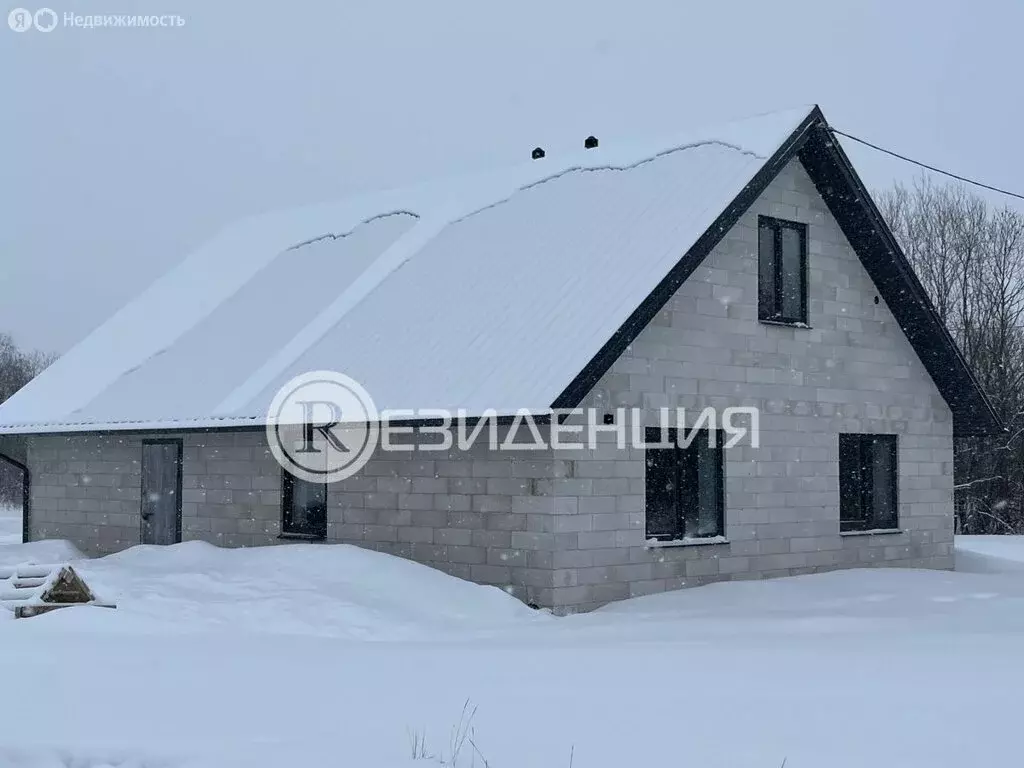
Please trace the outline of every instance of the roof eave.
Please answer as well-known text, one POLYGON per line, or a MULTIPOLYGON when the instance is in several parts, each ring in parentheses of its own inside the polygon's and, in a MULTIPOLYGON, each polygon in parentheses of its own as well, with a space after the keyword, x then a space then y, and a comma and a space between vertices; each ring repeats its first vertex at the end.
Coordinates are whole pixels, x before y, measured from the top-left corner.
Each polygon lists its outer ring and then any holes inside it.
POLYGON ((847 239, 858 255, 952 412, 954 432, 956 437, 1000 434, 1007 430, 938 313, 890 228, 822 115, 800 150, 799 157, 847 239))

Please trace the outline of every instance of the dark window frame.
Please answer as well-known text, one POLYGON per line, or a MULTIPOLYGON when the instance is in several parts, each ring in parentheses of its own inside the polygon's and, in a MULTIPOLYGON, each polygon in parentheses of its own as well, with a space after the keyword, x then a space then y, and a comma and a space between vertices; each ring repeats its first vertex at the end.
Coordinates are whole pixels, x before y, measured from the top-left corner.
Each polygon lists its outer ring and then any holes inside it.
POLYGON ((839 435, 840 510, 839 515, 840 533, 865 532, 875 530, 895 530, 899 528, 899 465, 898 434, 843 433, 839 435), (885 511, 876 503, 873 453, 879 444, 889 452, 889 465, 892 470, 887 486, 888 501, 892 519, 881 519, 880 514, 885 511))
POLYGON ((326 539, 327 528, 328 487, 326 483, 321 484, 313 483, 297 478, 285 469, 282 470, 281 505, 281 538, 298 538, 316 540, 326 539), (303 525, 299 526, 292 523, 295 484, 298 482, 313 485, 323 485, 324 491, 324 499, 322 517, 322 521, 314 526, 303 525))
POLYGON ((647 427, 645 433, 645 495, 645 536, 648 540, 667 541, 710 539, 725 537, 725 459, 722 430, 699 429, 686 448, 680 447, 678 439, 679 428, 663 430, 659 427, 647 427), (698 533, 686 534, 688 520, 696 530, 700 520, 700 488, 697 480, 699 471, 697 449, 699 444, 716 455, 715 466, 716 477, 715 514, 715 532, 703 534, 698 533), (669 470, 673 475, 671 531, 651 532, 651 520, 657 518, 664 519, 664 513, 655 515, 651 505, 657 502, 658 494, 652 493, 652 483, 656 477, 650 470, 657 460, 664 460, 671 451, 669 470), (707 448, 709 431, 715 436, 714 448, 707 448), (671 443, 671 447, 658 447, 666 439, 671 443))
POLYGON ((803 223, 763 215, 758 217, 758 315, 761 322, 791 325, 808 325, 808 225, 803 223), (783 232, 788 229, 798 233, 800 244, 800 309, 798 317, 788 317, 783 313, 785 289, 784 281, 783 232), (761 231, 768 228, 772 233, 773 251, 770 256, 772 260, 773 290, 770 297, 762 281, 762 275, 765 270, 764 262, 767 256, 761 246, 761 231))

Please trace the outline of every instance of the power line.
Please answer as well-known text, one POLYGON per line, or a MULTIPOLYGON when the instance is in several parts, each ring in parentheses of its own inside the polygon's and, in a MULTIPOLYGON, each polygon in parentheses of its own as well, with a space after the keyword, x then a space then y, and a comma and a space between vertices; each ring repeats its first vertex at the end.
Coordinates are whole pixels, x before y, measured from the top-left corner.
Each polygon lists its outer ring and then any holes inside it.
POLYGON ((837 129, 830 127, 831 132, 845 137, 881 152, 926 169, 972 185, 1019 199, 1024 201, 1024 195, 980 182, 936 167, 913 159, 837 129))

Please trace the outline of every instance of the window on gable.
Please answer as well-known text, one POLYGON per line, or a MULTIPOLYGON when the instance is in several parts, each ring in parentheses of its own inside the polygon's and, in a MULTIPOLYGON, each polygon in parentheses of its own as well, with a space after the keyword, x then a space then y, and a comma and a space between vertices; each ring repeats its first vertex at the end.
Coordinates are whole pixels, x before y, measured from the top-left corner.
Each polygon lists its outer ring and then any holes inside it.
POLYGON ((883 529, 898 528, 897 483, 898 474, 897 459, 897 439, 895 435, 841 434, 839 438, 840 480, 840 530, 844 532, 883 529))
POLYGON ((807 322, 807 225, 760 215, 759 220, 759 320, 795 324, 807 322))
POLYGON ((312 483, 296 477, 285 471, 283 476, 282 495, 282 534, 325 539, 327 531, 327 485, 320 483, 312 483))
POLYGON ((724 534, 724 511, 723 452, 720 431, 710 431, 711 443, 709 447, 709 430, 700 430, 689 433, 690 441, 686 447, 679 445, 677 429, 646 428, 646 445, 645 489, 646 497, 646 535, 648 539, 671 540, 720 536, 724 534), (667 447, 649 447, 663 445, 667 447))

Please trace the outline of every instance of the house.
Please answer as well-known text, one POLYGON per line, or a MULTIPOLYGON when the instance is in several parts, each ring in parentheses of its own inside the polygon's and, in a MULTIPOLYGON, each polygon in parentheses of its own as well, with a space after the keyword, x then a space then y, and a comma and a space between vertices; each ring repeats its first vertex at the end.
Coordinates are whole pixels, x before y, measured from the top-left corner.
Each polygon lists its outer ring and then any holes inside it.
POLYGON ((0 452, 26 473, 25 539, 65 537, 92 554, 196 538, 224 546, 267 545, 294 539, 351 543, 417 560, 466 579, 499 586, 530 603, 567 614, 623 598, 719 580, 757 578, 872 565, 953 568, 953 437, 1000 431, 997 418, 818 107, 809 108, 766 115, 644 146, 594 141, 568 156, 539 152, 518 167, 252 219, 229 228, 129 304, 0 408, 0 452), (497 451, 485 444, 426 451, 421 431, 388 452, 379 444, 356 473, 328 485, 281 467, 267 436, 268 409, 284 384, 309 371, 338 371, 362 385, 379 408, 408 414, 407 429, 436 424, 423 409, 450 409, 463 426, 491 422, 507 437, 524 412, 553 428, 579 418, 562 408, 601 414, 597 444, 565 448, 553 445, 497 451), (718 424, 704 420, 708 409, 754 408, 757 436, 728 448, 718 424), (628 412, 646 440, 625 445, 615 431, 628 412), (664 428, 660 413, 686 408, 677 427, 664 428))

